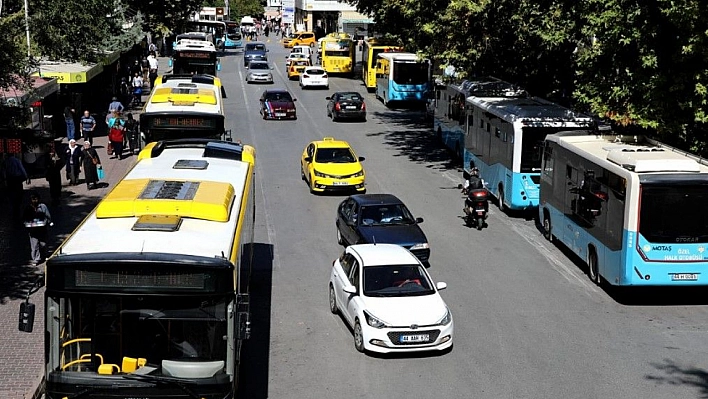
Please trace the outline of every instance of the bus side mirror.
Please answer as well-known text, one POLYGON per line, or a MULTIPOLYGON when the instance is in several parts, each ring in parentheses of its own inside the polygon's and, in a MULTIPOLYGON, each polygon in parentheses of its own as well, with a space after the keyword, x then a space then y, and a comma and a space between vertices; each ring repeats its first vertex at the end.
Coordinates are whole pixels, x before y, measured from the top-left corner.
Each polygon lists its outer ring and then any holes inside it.
POLYGON ((33 327, 35 314, 35 305, 27 301, 20 304, 19 321, 19 331, 30 333, 33 331, 33 327))

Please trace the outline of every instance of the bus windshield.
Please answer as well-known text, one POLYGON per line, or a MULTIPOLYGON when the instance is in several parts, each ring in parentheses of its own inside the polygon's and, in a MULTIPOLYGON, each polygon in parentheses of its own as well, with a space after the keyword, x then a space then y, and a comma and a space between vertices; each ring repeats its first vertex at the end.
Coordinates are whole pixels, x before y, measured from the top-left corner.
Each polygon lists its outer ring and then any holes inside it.
POLYGON ((639 232, 648 241, 654 243, 708 243, 708 209, 705 205, 708 201, 708 185, 681 185, 643 184, 641 191, 641 205, 639 225, 639 232))
POLYGON ((396 62, 393 71, 393 79, 397 84, 414 85, 421 85, 428 82, 428 63, 424 62, 396 62))
MULTIPOLYGON (((160 365, 163 360, 226 361, 227 345, 223 337, 227 335, 227 297, 213 298, 173 296, 104 296, 85 295, 52 298, 62 308, 56 313, 62 315, 60 328, 64 332, 61 341, 52 344, 64 348, 62 353, 63 363, 68 364, 86 354, 100 355, 106 363, 121 364, 122 357, 143 358, 151 364, 160 365), (77 339, 84 339, 71 346, 65 343, 77 339)), ((75 368, 68 367, 66 371, 95 371, 95 365, 77 362, 75 368)))

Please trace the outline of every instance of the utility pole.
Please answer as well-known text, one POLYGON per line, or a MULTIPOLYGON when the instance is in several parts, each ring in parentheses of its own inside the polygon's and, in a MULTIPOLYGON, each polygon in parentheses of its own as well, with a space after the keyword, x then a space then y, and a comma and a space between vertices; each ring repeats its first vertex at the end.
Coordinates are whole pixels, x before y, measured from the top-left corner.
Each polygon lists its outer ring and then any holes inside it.
POLYGON ((28 0, 24 0, 25 22, 26 33, 27 47, 27 53, 28 59, 31 59, 31 50, 30 46, 31 46, 30 36, 29 21, 28 4, 28 0))

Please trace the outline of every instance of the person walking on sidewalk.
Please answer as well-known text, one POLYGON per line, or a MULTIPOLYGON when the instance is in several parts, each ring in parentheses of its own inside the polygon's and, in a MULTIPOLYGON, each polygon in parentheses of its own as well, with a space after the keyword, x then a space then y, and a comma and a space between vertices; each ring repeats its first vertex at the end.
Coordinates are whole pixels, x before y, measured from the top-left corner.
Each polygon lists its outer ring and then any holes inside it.
POLYGON ((52 201, 52 205, 57 206, 60 202, 62 188, 61 173, 63 166, 61 159, 54 151, 51 151, 46 170, 45 177, 49 185, 50 194, 52 201))
POLYGON ((25 226, 27 227, 30 241, 31 253, 31 259, 33 266, 41 263, 45 258, 48 232, 47 231, 48 226, 53 226, 49 210, 45 204, 40 201, 38 194, 32 193, 30 196, 30 203, 25 211, 24 218, 25 226))
POLYGON ((122 155, 123 150, 124 130, 125 121, 121 119, 114 112, 113 116, 109 120, 108 124, 109 132, 108 136, 109 140, 109 144, 112 148, 113 154, 120 160, 124 159, 122 155))
POLYGON ((126 135, 129 147, 129 152, 132 156, 132 154, 137 154, 140 148, 139 137, 139 122, 133 118, 132 113, 126 113, 125 129, 124 134, 126 135))
POLYGON ((64 109, 64 117, 66 125, 67 131, 66 129, 67 139, 70 140, 75 139, 75 135, 76 129, 74 121, 74 114, 75 110, 67 106, 64 109))
POLYGON ((77 141, 73 139, 69 141, 69 146, 66 151, 65 161, 66 165, 66 170, 67 178, 72 186, 78 184, 79 176, 81 169, 82 152, 80 147, 77 146, 76 142, 77 141))
POLYGON ((89 111, 85 110, 80 122, 82 132, 82 136, 85 141, 93 142, 93 133, 95 129, 96 125, 96 121, 94 117, 90 115, 89 111))
POLYGON ((84 171, 85 180, 88 190, 96 189, 99 181, 98 174, 98 169, 102 167, 99 156, 96 150, 92 147, 90 142, 86 141, 85 140, 84 145, 82 163, 84 171))
POLYGON ((5 180, 7 183, 8 193, 11 209, 10 209, 14 222, 18 224, 21 220, 22 212, 21 208, 24 194, 24 189, 23 185, 26 181, 29 185, 30 180, 21 160, 13 154, 6 154, 4 169, 5 176, 5 180))

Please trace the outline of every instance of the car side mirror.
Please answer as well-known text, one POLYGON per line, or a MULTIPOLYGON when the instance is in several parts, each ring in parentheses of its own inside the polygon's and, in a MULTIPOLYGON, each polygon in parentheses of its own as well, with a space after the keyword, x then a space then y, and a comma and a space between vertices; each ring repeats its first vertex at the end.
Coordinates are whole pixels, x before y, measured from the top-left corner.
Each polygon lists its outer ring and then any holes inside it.
POLYGON ((416 220, 416 223, 420 223, 424 222, 424 219, 422 217, 418 217, 414 220, 416 220))
POLYGON ((353 285, 343 286, 343 290, 345 293, 353 295, 357 293, 356 287, 353 286, 353 285))
POLYGON ((331 97, 327 97, 324 99, 328 100, 331 100, 331 97))
POLYGON ((365 157, 359 157, 358 159, 360 162, 365 161, 365 157))
POLYGON ((297 101, 297 99, 295 98, 293 98, 293 102, 297 101))
POLYGON ((437 282, 436 285, 437 290, 443 290, 447 288, 447 284, 444 282, 437 282))
POLYGON ((309 163, 312 162, 312 157, 308 156, 309 157, 305 157, 304 160, 309 163))

